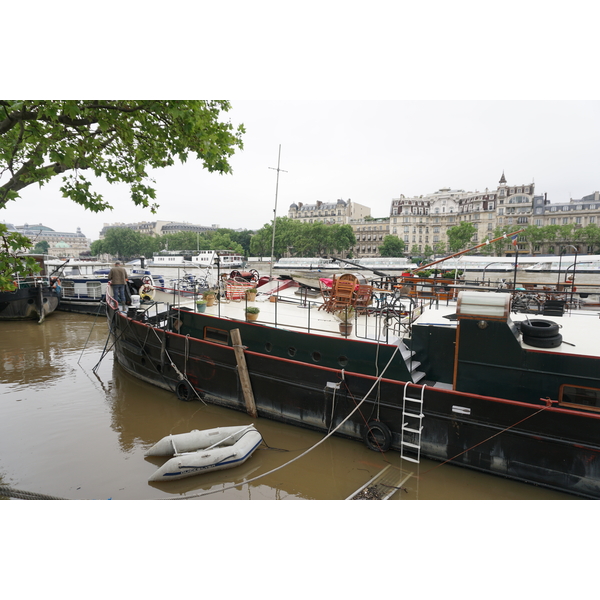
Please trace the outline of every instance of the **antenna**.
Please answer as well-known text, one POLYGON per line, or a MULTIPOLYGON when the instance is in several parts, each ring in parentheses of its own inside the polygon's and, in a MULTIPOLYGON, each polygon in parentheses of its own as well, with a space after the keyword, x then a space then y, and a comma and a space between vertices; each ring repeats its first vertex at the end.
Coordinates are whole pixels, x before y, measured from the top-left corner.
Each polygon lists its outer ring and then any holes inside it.
POLYGON ((281 143, 279 146, 278 161, 278 165, 276 169, 271 167, 268 168, 277 171, 276 186, 275 201, 273 221, 272 244, 271 250, 270 273, 270 280, 272 279, 273 269, 274 253, 275 237, 276 219, 276 215, 278 195, 278 189, 279 175, 280 171, 288 173, 280 168, 281 143))

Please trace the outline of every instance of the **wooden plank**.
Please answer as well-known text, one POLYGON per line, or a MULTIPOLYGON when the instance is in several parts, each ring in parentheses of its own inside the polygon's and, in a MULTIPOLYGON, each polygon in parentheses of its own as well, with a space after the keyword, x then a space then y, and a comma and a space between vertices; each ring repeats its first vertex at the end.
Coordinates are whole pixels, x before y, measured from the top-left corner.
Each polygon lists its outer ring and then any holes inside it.
POLYGON ((231 329, 231 335, 238 368, 238 372, 240 379, 246 407, 246 410, 249 415, 256 418, 258 416, 248 371, 244 353, 244 348, 242 344, 241 335, 239 329, 231 329))
POLYGON ((391 465, 388 465, 383 469, 364 485, 349 496, 345 500, 362 499, 386 500, 399 490, 408 479, 413 476, 413 472, 405 472, 391 465))

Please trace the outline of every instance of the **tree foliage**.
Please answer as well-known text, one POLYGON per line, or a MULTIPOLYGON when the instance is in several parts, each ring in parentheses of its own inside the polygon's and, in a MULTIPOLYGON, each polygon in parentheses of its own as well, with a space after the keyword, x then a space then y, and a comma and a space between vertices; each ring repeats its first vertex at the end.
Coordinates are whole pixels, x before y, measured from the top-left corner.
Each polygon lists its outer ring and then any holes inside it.
POLYGON ((442 255, 446 254, 446 246, 444 242, 435 242, 433 246, 433 251, 435 255, 442 255))
POLYGON ((16 289, 16 286, 13 282, 16 276, 25 277, 31 274, 39 272, 40 268, 33 257, 22 256, 23 251, 31 249, 32 244, 27 237, 15 231, 9 231, 5 224, 0 223, 0 291, 12 291, 16 289))
POLYGON ((385 236, 381 245, 379 249, 381 257, 399 257, 403 256, 405 248, 405 243, 398 236, 390 235, 385 236))
MULTIPOLYGON (((276 221, 274 251, 275 258, 281 258, 284 254, 289 253, 293 256, 303 257, 322 256, 336 253, 340 254, 345 253, 357 242, 351 226, 338 224, 328 225, 320 222, 312 223, 304 223, 285 217, 278 217, 276 221)), ((252 238, 250 244, 251 254, 258 256, 270 256, 273 242, 273 232, 272 223, 266 223, 252 238)))
POLYGON ((579 229, 575 231, 575 239, 582 242, 591 247, 593 253, 600 251, 600 228, 595 224, 588 224, 587 226, 579 229))
POLYGON ((94 191, 88 173, 104 178, 111 183, 120 182, 129 185, 131 199, 137 205, 156 211, 154 183, 148 173, 148 168, 161 168, 175 164, 176 159, 184 162, 194 154, 210 172, 231 173, 228 160, 237 148, 242 148, 243 125, 234 130, 232 123, 220 121, 221 113, 231 109, 228 101, 86 101, 82 100, 50 101, 0 100, 0 208, 5 207, 8 201, 18 199, 20 190, 34 183, 41 186, 57 175, 63 174, 61 191, 65 196, 95 213, 112 207, 102 195, 94 191))
POLYGON ((236 233, 229 229, 219 229, 198 234, 190 231, 180 232, 156 236, 140 233, 124 227, 113 227, 108 230, 104 239, 95 241, 91 244, 91 251, 93 255, 109 254, 127 260, 143 256, 149 259, 155 253, 165 250, 186 253, 192 253, 198 250, 229 250, 246 256, 243 246, 234 239, 236 233))
POLYGON ((449 247, 452 252, 457 252, 463 249, 465 249, 477 231, 475 227, 470 223, 463 221, 458 225, 448 229, 447 234, 449 247))
POLYGON ((48 251, 50 246, 48 242, 45 240, 41 240, 43 241, 38 242, 33 249, 33 252, 37 254, 48 254, 48 251))

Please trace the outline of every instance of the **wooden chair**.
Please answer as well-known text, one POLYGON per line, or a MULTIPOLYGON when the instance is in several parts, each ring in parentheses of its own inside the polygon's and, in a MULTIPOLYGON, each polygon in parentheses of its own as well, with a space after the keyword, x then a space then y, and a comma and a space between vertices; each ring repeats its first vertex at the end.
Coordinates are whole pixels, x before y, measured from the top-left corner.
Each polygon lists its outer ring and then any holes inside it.
POLYGON ((324 309, 329 312, 328 307, 333 298, 333 291, 335 287, 336 282, 335 275, 333 278, 332 288, 327 285, 320 279, 319 282, 320 289, 323 300, 323 303, 319 306, 318 310, 324 309))
POLYGON ((369 285, 359 285, 356 292, 355 309, 358 314, 366 314, 368 307, 371 303, 373 291, 373 286, 369 285))
POLYGON ((335 312, 343 309, 349 306, 354 307, 356 296, 355 292, 356 286, 353 281, 339 279, 336 283, 332 294, 332 298, 326 310, 329 312, 335 312))

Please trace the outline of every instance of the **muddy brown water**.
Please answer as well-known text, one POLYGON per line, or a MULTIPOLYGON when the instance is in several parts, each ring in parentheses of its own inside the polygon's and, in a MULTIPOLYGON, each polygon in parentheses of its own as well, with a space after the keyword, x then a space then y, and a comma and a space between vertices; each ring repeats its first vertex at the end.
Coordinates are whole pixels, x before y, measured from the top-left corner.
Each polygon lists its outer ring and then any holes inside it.
POLYGON ((423 459, 419 465, 402 461, 398 452, 374 453, 361 443, 333 436, 297 461, 285 465, 324 438, 323 434, 259 418, 252 420, 244 413, 196 402, 180 402, 175 395, 129 376, 113 361, 105 318, 56 312, 40 325, 35 322, 0 322, 0 486, 68 499, 180 499, 188 497, 203 500, 341 500, 347 498, 389 464, 413 475, 390 499, 403 500, 539 499, 572 499, 576 497, 423 459), (167 459, 145 458, 143 452, 167 434, 215 427, 248 424, 254 422, 265 442, 246 463, 233 469, 208 473, 169 483, 148 483, 148 477, 167 459))

